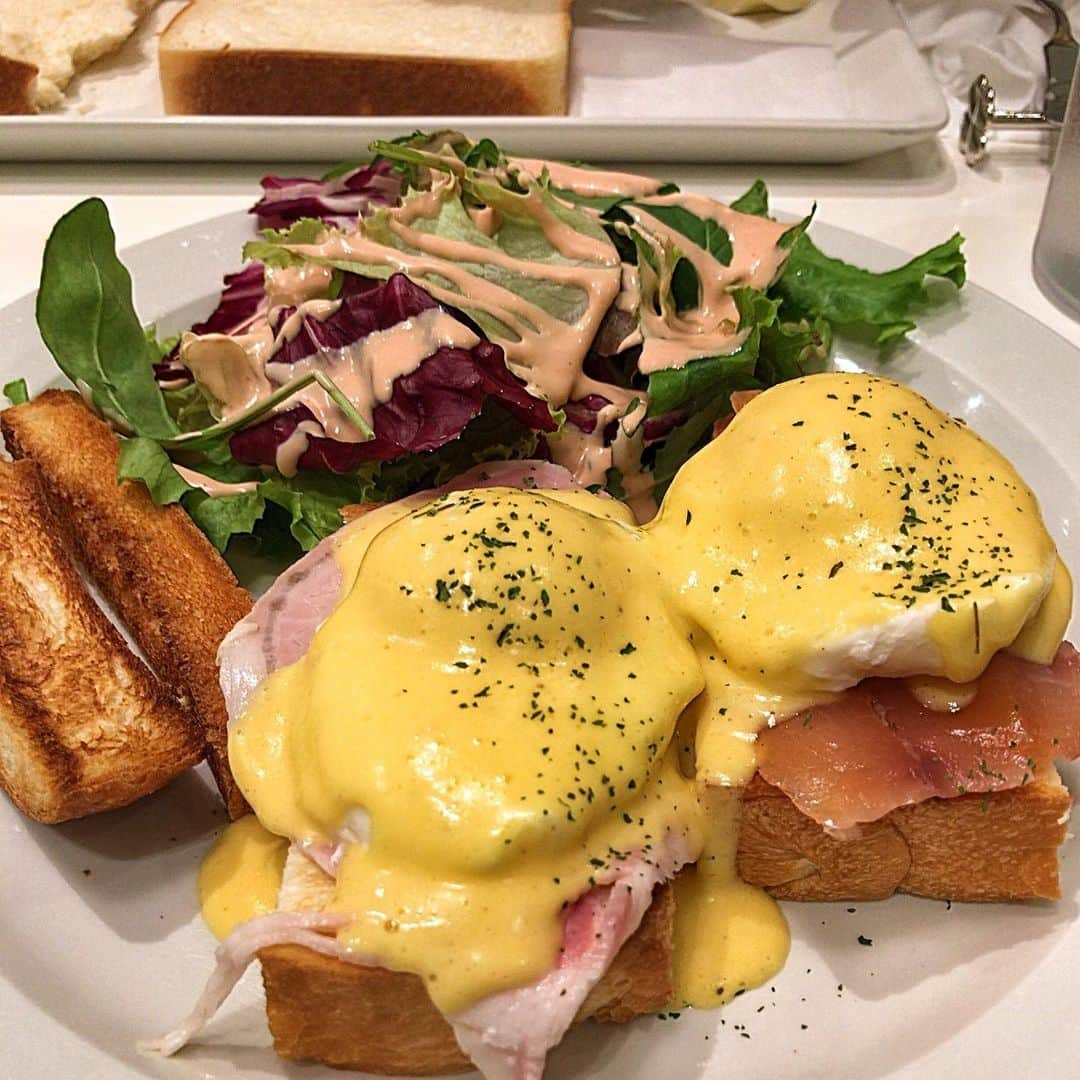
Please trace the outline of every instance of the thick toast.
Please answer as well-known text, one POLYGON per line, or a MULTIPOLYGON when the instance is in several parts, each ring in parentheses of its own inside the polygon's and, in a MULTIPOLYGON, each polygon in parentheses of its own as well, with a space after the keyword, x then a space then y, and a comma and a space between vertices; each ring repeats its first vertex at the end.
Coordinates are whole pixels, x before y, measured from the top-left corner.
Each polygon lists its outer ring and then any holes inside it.
POLYGON ((1010 901, 1059 898, 1058 850, 1065 837, 1072 798, 1054 771, 1035 782, 990 794, 969 794, 946 799, 935 798, 893 810, 881 820, 859 827, 857 837, 836 840, 821 826, 802 815, 781 791, 755 776, 743 800, 738 866, 740 877, 781 899, 819 901, 882 899, 896 892, 961 901, 1010 901))
POLYGON ((53 823, 123 806, 157 789, 202 758, 205 740, 200 726, 176 702, 128 648, 110 621, 90 597, 61 541, 60 529, 48 503, 33 463, 0 461, 0 785, 20 810, 39 821, 53 823))
POLYGON ((38 467, 46 491, 78 557, 138 643, 156 672, 182 703, 192 708, 204 727, 209 761, 232 818, 245 814, 247 806, 229 771, 227 755, 227 714, 218 682, 216 652, 226 633, 251 610, 251 600, 217 552, 179 506, 157 507, 142 484, 116 482, 118 443, 111 429, 87 408, 77 393, 50 389, 29 403, 9 408, 0 415, 0 430, 13 457, 31 459, 38 467))
MULTIPOLYGON (((1058 897, 1058 852, 1072 800, 1056 774, 1021 787, 987 795, 967 795, 900 808, 848 840, 835 839, 796 809, 783 793, 756 777, 746 791, 738 852, 739 875, 781 899, 827 901, 880 899, 899 891, 949 900, 1026 900, 1058 897)), ((278 1055, 291 1060, 314 1060, 340 1067, 393 1075, 426 1075, 462 1071, 469 1067, 444 1019, 431 1004, 421 980, 413 975, 356 966, 289 944, 260 952, 269 1023, 278 1055)), ((661 888, 636 934, 626 943, 608 972, 589 997, 578 1017, 621 1022, 664 1008, 672 997, 671 938, 676 906, 671 888, 661 888)), ((289 909, 321 910, 329 897, 328 879, 301 856, 291 856, 280 904, 289 909)))
MULTIPOLYGON (((472 1066, 458 1046, 450 1026, 432 1004, 421 979, 415 975, 350 964, 295 945, 281 945, 260 951, 269 1025, 277 1054, 286 1059, 320 1061, 333 1066, 391 1075, 427 1075, 468 1070, 472 1066)), ((671 961, 674 897, 671 888, 661 886, 636 933, 624 944, 607 973, 587 998, 577 1018, 621 1022, 664 1008, 673 994, 671 961)), ((298 852, 290 851, 278 903, 285 910, 321 910, 333 896, 333 881, 298 852)))

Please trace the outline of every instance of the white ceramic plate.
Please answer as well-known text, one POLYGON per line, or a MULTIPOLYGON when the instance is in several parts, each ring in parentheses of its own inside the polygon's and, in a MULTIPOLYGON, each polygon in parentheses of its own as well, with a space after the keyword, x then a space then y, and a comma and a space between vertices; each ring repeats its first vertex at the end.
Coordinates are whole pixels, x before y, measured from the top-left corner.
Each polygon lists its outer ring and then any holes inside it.
MULTIPOLYGON (((948 107, 889 0, 817 0, 804 12, 780 18, 732 18, 695 10, 706 0, 576 0, 570 78, 570 115, 563 117, 484 117, 486 133, 510 147, 547 157, 590 160, 723 161, 849 161, 925 139, 946 124, 948 107)), ((119 54, 94 66, 76 85, 67 111, 57 115, 0 118, 0 159, 233 160, 336 160, 356 158, 372 138, 391 138, 406 130, 475 127, 477 118, 445 117, 164 117, 156 63, 156 33, 182 5, 181 0, 168 0, 119 54)))
MULTIPOLYGON (((1075 958, 1080 952, 1080 840, 1064 848, 1061 903, 967 907, 901 897, 875 904, 785 905, 795 941, 789 962, 777 980, 722 1010, 614 1027, 587 1025, 573 1033, 552 1056, 549 1077, 606 1080, 647 1077, 779 1080, 985 1076, 1075 1077, 1080 1056, 1075 958)), ((201 856, 224 822, 206 776, 193 772, 154 797, 123 811, 51 829, 28 822, 0 799, 0 1077, 121 1080, 149 1076, 177 1080, 286 1077, 326 1080, 343 1074, 282 1063, 269 1051, 257 973, 252 971, 197 1045, 168 1062, 139 1056, 134 1041, 163 1031, 188 1010, 212 966, 213 942, 198 919, 194 877, 201 856)), ((883 366, 871 351, 841 345, 837 364, 884 370, 916 386, 1007 451, 1039 493, 1050 528, 1074 570, 1080 566, 1077 403, 1080 399, 1080 352, 1040 324, 985 291, 968 286, 961 300, 941 309, 883 366)), ((154 239, 123 253, 136 283, 138 310, 166 330, 181 328, 214 305, 220 275, 236 268, 241 244, 253 228, 250 216, 236 213, 154 239)), ((0 310, 0 382, 24 374, 35 391, 59 381, 33 324, 33 296, 0 310)), ((816 225, 813 234, 825 250, 876 269, 896 265, 903 253, 842 230, 816 225)), ((1065 770, 1075 790, 1080 770, 1065 770)))

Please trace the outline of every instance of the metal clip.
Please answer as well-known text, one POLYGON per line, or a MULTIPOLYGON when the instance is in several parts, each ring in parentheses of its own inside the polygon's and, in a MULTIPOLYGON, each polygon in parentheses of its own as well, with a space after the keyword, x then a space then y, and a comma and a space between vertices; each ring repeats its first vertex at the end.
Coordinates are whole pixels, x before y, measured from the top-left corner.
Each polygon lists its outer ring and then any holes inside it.
POLYGON ((960 149, 968 166, 975 166, 987 155, 990 126, 1023 127, 1029 130, 1057 130, 1062 124, 1080 48, 1072 34, 1068 18, 1060 6, 1050 0, 1037 1, 1053 15, 1055 22, 1054 31, 1044 47, 1047 69, 1047 88, 1043 108, 1038 111, 1017 111, 996 108, 995 91, 988 78, 981 74, 973 83, 969 92, 969 105, 962 119, 960 135, 960 149))

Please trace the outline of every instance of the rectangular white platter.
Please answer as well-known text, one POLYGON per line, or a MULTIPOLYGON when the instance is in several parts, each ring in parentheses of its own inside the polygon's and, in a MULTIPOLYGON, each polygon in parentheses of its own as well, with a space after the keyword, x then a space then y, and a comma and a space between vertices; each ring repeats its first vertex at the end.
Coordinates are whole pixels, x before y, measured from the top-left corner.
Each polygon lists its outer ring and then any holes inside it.
POLYGON ((854 160, 930 138, 948 121, 946 101, 888 0, 815 0, 805 11, 787 16, 731 17, 704 11, 704 0, 575 0, 568 117, 166 117, 163 112, 156 61, 156 36, 183 2, 167 0, 116 56, 98 63, 73 85, 70 102, 61 113, 0 118, 0 160, 333 161, 363 157, 368 141, 418 129, 458 128, 487 135, 518 152, 583 160, 844 162, 854 160))

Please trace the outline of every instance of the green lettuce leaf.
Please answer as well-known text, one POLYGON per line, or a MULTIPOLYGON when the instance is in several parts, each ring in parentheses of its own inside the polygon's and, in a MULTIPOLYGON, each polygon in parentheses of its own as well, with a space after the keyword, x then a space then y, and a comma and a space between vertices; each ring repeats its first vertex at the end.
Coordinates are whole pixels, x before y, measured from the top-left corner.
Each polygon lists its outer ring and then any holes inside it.
POLYGON ((799 377, 820 367, 829 354, 832 340, 832 326, 820 316, 813 319, 796 322, 779 322, 763 328, 756 375, 766 387, 786 380, 799 377))
POLYGON ((959 288, 966 281, 965 260, 961 250, 963 238, 958 232, 945 242, 917 256, 901 267, 882 273, 871 272, 823 254, 808 236, 802 234, 794 244, 784 272, 774 289, 783 301, 782 314, 786 321, 821 316, 837 326, 854 328, 870 326, 879 345, 902 335, 915 327, 914 316, 929 302, 924 280, 929 276, 945 278, 959 288))
POLYGON ((692 413, 685 423, 676 428, 657 449, 652 467, 653 491, 655 499, 661 500, 675 474, 689 458, 711 440, 714 423, 732 411, 730 395, 737 390, 764 389, 763 384, 747 372, 734 370, 717 372, 710 385, 711 400, 692 413))
POLYGON ((288 250, 288 245, 309 245, 318 243, 329 228, 323 221, 313 218, 302 218, 285 229, 265 229, 260 231, 261 240, 248 241, 243 247, 244 261, 256 260, 276 269, 282 269, 301 264, 309 260, 288 250))
POLYGON ((224 553, 232 538, 252 534, 265 513, 266 500, 261 485, 258 491, 212 497, 200 490, 193 490, 183 498, 182 505, 216 548, 224 553))
POLYGON ((714 403, 723 396, 727 387, 742 388, 738 383, 754 376, 761 338, 761 329, 755 326, 740 347, 730 354, 690 360, 683 368, 657 371, 649 375, 649 393, 648 416, 659 416, 674 411, 688 411, 692 414, 710 410, 714 403))

